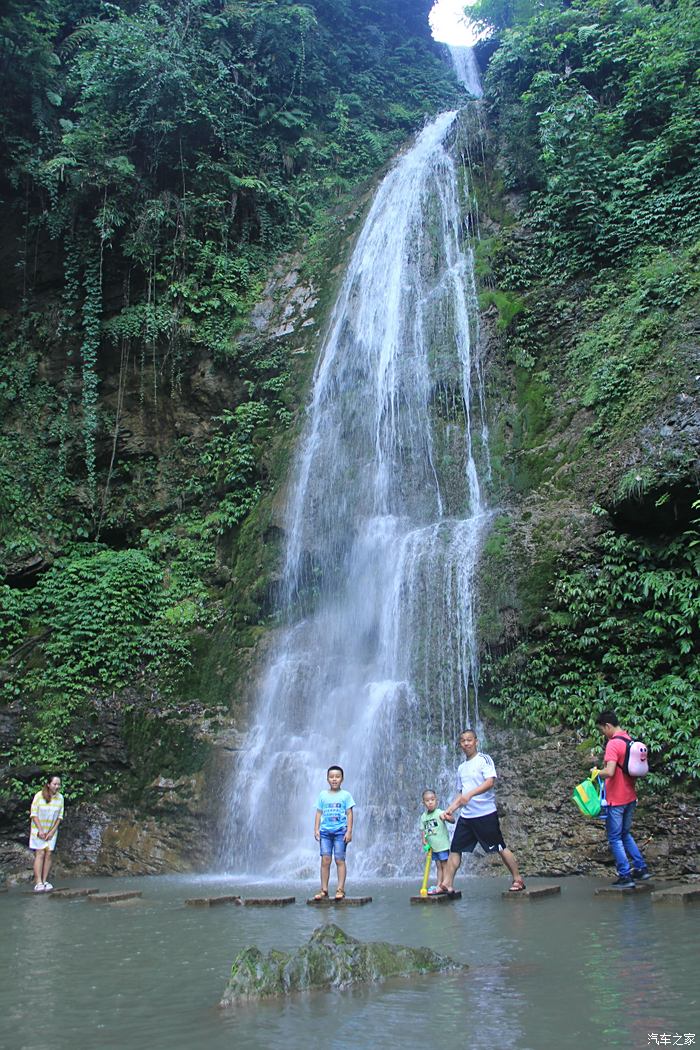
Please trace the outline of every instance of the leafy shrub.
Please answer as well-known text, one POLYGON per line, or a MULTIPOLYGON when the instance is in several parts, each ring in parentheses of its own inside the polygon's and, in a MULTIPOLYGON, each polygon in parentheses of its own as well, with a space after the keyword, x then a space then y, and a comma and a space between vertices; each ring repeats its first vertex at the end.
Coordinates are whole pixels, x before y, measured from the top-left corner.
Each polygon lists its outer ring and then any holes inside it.
POLYGON ((557 720, 594 731, 596 714, 605 707, 615 708, 625 728, 644 739, 651 749, 657 782, 680 776, 700 778, 700 743, 697 738, 697 700, 700 688, 700 550, 694 529, 665 544, 655 544, 609 533, 601 539, 600 551, 589 554, 587 561, 576 571, 560 573, 545 612, 542 642, 524 641, 489 672, 494 703, 512 720, 540 728, 557 720))
POLYGON ((10 598, 3 611, 11 673, 3 686, 4 701, 19 700, 23 714, 21 731, 11 759, 16 764, 36 763, 63 769, 68 774, 74 795, 81 790, 84 767, 79 751, 84 739, 74 726, 90 716, 92 699, 137 683, 158 681, 158 690, 165 694, 187 668, 191 650, 190 633, 194 627, 211 623, 204 588, 193 572, 174 562, 168 577, 150 554, 139 550, 113 551, 94 543, 77 545, 42 576, 34 590, 19 591, 3 588, 10 598), (32 643, 12 652, 22 635, 28 634, 32 643))
POLYGON ((498 47, 491 60, 486 80, 486 98, 503 143, 502 165, 509 186, 528 192, 527 217, 542 246, 549 270, 573 274, 622 261, 646 243, 677 245, 697 236, 700 194, 700 132, 696 116, 700 99, 699 67, 700 12, 693 0, 677 0, 662 6, 625 0, 605 6, 594 0, 578 0, 572 5, 555 0, 534 10, 527 4, 504 5, 490 0, 480 0, 476 12, 498 35, 498 47))

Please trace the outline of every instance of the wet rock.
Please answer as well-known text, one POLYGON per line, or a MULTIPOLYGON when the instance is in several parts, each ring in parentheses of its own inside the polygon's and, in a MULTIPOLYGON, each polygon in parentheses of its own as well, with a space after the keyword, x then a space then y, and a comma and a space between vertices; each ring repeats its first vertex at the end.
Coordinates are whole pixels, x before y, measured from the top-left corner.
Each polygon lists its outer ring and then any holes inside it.
POLYGON ((327 924, 314 931, 308 943, 292 954, 273 949, 266 956, 255 946, 242 950, 233 962, 230 979, 220 1003, 225 1008, 243 1000, 282 996, 305 990, 323 988, 342 988, 353 984, 380 981, 390 977, 418 975, 467 969, 449 958, 425 948, 413 948, 380 942, 363 943, 349 936, 335 924, 327 924))
POLYGON ((305 327, 316 322, 306 316, 318 305, 318 294, 313 285, 303 283, 299 271, 303 260, 299 253, 295 253, 280 260, 265 288, 260 300, 253 309, 250 319, 252 326, 262 335, 274 339, 281 339, 293 334, 298 327, 305 327))
POLYGON ((36 553, 17 558, 10 557, 5 570, 4 582, 9 586, 22 588, 32 586, 40 574, 46 572, 51 566, 53 560, 50 554, 45 555, 36 553))

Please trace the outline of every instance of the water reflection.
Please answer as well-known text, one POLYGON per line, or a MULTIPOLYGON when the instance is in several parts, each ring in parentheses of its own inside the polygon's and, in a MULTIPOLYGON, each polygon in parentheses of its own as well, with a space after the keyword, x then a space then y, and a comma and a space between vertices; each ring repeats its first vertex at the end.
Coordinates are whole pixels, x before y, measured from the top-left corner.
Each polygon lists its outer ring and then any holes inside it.
MULTIPOLYGON (((676 1031, 684 1026, 681 1017, 685 1004, 680 996, 673 958, 673 949, 661 932, 659 917, 650 901, 624 900, 609 902, 615 910, 614 916, 606 916, 591 936, 591 950, 583 971, 590 988, 592 1007, 592 1018, 607 1038, 627 1038, 632 1045, 647 1046, 649 1032, 676 1031)), ((683 959, 686 937, 682 935, 677 939, 678 958, 683 959)))
MULTIPOLYGON (((37 899, 31 898, 25 903, 32 906, 31 923, 17 917, 12 925, 12 938, 2 938, 4 955, 6 950, 10 968, 9 981, 13 974, 25 974, 30 985, 33 1008, 29 1016, 22 1007, 20 1000, 8 1003, 10 1019, 23 1029, 21 1050, 44 1050, 51 1042, 52 1020, 56 1015, 65 1013, 65 989, 61 972, 66 963, 66 955, 70 966, 71 946, 65 944, 64 925, 60 916, 47 897, 37 899)), ((22 911, 28 915, 28 908, 22 911)))

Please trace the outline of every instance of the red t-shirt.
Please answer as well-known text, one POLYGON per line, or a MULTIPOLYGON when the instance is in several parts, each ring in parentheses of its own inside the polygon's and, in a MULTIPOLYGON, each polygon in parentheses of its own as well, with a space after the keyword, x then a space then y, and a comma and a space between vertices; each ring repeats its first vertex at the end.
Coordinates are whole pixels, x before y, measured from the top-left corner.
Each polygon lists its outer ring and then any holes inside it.
POLYGON ((637 799, 633 777, 623 771, 621 764, 624 760, 626 749, 625 740, 632 739, 628 733, 621 731, 619 735, 625 739, 611 739, 607 741, 604 756, 605 764, 612 759, 617 763, 617 767, 612 777, 605 780, 607 805, 624 805, 637 799))

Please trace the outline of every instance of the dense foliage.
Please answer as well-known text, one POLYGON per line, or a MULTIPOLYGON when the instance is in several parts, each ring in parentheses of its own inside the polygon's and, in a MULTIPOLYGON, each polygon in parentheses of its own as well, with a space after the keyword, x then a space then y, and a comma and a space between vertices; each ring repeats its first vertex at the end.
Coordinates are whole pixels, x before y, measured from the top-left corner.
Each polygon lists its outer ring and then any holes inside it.
MULTIPOLYGON (((331 215, 356 207, 353 198, 427 116, 456 99, 458 88, 429 36, 427 3, 265 0, 202 0, 101 2, 97 0, 8 0, 0 17, 0 162, 5 241, 0 260, 0 564, 12 586, 3 586, 3 700, 19 713, 21 732, 11 762, 59 766, 77 786, 83 774, 76 715, 91 712, 96 698, 133 684, 174 697, 200 635, 220 620, 230 569, 223 564, 270 483, 276 446, 291 422, 299 393, 285 342, 268 345, 245 329, 249 313, 281 251, 312 243, 308 265, 326 263, 326 240, 337 237, 331 215), (215 411, 185 406, 200 363, 215 411), (176 410, 188 425, 173 425, 176 410)), ((239 598, 233 619, 261 617, 260 605, 239 598)))
MULTIPOLYGON (((188 0, 164 7, 153 2, 118 5, 81 0, 45 0, 32 6, 13 0, 0 22, 1 152, 7 221, 19 252, 5 264, 4 300, 13 309, 20 299, 24 323, 6 333, 0 387, 10 405, 26 394, 40 399, 66 430, 68 415, 80 429, 86 486, 69 510, 90 534, 104 521, 98 442, 113 421, 105 418, 99 400, 100 377, 121 358, 120 373, 136 362, 151 389, 141 391, 157 412, 158 386, 178 390, 185 358, 196 348, 236 367, 236 335, 258 295, 272 260, 312 227, 324 206, 376 170, 436 105, 453 91, 447 70, 429 46, 424 10, 385 0, 361 8, 338 0, 301 5, 283 0, 222 4, 216 0, 188 0), (31 371, 39 339, 59 344, 67 358, 67 379, 36 392, 31 371), (53 293, 50 312, 44 293, 53 293)), ((1 461, 17 494, 16 504, 43 512, 46 500, 65 500, 65 491, 40 492, 38 500, 23 480, 10 444, 1 461)), ((32 537, 19 535, 16 542, 29 546, 32 537)))
MULTIPOLYGON (((0 150, 5 237, 0 262, 0 559, 12 585, 1 585, 2 697, 20 725, 10 758, 15 773, 49 763, 67 773, 73 792, 89 777, 81 750, 100 699, 137 686, 141 696, 188 700, 185 678, 199 640, 226 617, 254 636, 269 601, 261 548, 275 549, 265 497, 282 461, 302 382, 285 341, 268 344, 246 331, 246 320, 279 253, 306 241, 306 268, 324 275, 341 214, 426 114, 455 101, 454 84, 427 37, 427 3, 334 0, 180 0, 172 4, 86 0, 9 0, 0 19, 0 150), (203 361, 222 390, 212 417, 178 432, 173 409, 191 395, 192 372, 203 361), (134 417, 144 432, 128 446, 134 417)), ((483 306, 494 310, 518 409, 494 437, 494 483, 510 494, 577 492, 594 502, 605 484, 608 508, 638 491, 662 503, 671 484, 687 484, 691 452, 640 462, 616 475, 611 465, 666 405, 691 398, 700 286, 698 143, 700 12, 692 0, 637 3, 630 0, 478 0, 477 14, 493 32, 485 104, 494 134, 490 152, 472 151, 475 172, 483 161, 480 210, 498 223, 484 227, 476 251, 483 306)), ((646 539, 611 533, 573 561, 544 550, 538 584, 521 580, 529 608, 525 637, 487 671, 489 696, 511 719, 539 726, 554 719, 590 727, 598 704, 610 704, 664 756, 667 775, 697 775, 698 618, 696 536, 681 525, 646 539)))
POLYGON ((167 576, 158 560, 159 551, 152 542, 150 552, 135 550, 113 551, 99 544, 82 544, 66 551, 30 590, 17 590, 0 584, 2 645, 0 655, 10 672, 3 684, 1 698, 6 704, 18 700, 22 712, 20 731, 10 758, 11 764, 49 766, 66 770, 71 796, 83 789, 86 767, 78 753, 88 734, 96 730, 89 717, 92 697, 122 689, 142 687, 153 697, 154 682, 158 683, 156 697, 168 696, 169 687, 177 682, 188 666, 191 651, 190 632, 196 627, 209 626, 213 615, 193 552, 186 539, 168 565, 167 576))
POLYGON ((545 640, 541 643, 523 642, 490 672, 505 685, 493 699, 510 719, 541 727, 561 721, 594 728, 595 717, 602 708, 614 708, 625 727, 645 740, 652 754, 652 768, 658 781, 685 774, 700 778, 700 742, 695 733, 700 689, 700 546, 695 529, 662 546, 609 533, 601 540, 601 550, 574 571, 560 574, 554 587, 551 607, 544 610, 545 640))
POLYGON ((498 330, 513 383, 515 408, 497 433, 495 464, 504 490, 532 499, 539 525, 523 521, 522 530, 536 530, 537 551, 518 569, 523 632, 516 646, 485 666, 488 698, 514 721, 541 727, 552 720, 591 730, 601 705, 616 707, 623 723, 648 738, 660 777, 698 776, 700 765, 695 736, 699 690, 697 653, 700 624, 697 547, 690 506, 698 487, 697 468, 691 408, 697 397, 697 318, 700 307, 700 123, 700 7, 690 0, 643 4, 627 0, 548 0, 543 4, 479 0, 474 10, 490 33, 486 102, 495 136, 483 176, 482 209, 498 219, 499 228, 482 239, 476 255, 484 305, 498 310, 498 330), (584 543, 570 509, 573 492, 585 509, 604 504, 609 532, 598 542, 592 522, 584 543), (503 210, 504 190, 516 206, 503 210), (562 553, 577 534, 575 553, 562 553))
POLYGON ((503 143, 503 170, 507 186, 528 192, 528 218, 552 277, 558 280, 588 267, 624 263, 633 251, 650 243, 675 247, 696 238, 700 213, 700 130, 697 117, 700 106, 700 10, 695 0, 679 0, 658 4, 613 0, 580 0, 505 11, 498 0, 479 0, 480 15, 503 34, 490 66, 486 84, 490 110, 503 143))

